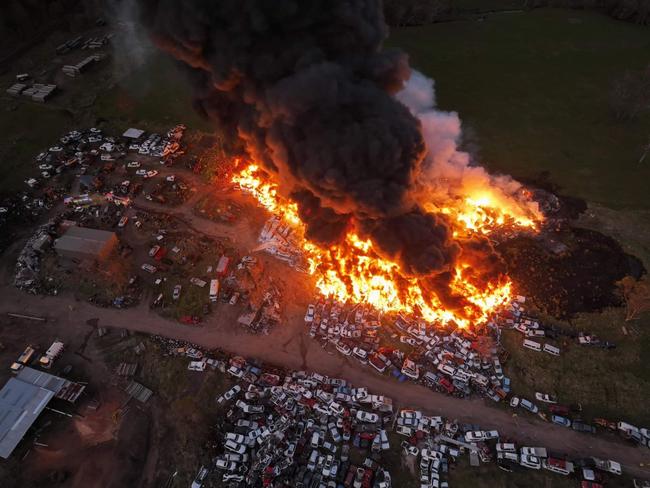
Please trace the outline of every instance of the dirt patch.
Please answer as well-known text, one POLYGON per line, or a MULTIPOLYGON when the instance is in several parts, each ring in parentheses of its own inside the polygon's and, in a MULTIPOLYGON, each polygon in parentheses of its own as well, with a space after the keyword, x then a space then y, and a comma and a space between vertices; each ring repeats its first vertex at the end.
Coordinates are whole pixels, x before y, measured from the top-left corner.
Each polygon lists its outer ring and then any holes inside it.
POLYGON ((638 277, 646 271, 639 259, 624 252, 619 243, 610 237, 593 230, 570 227, 559 233, 534 238, 521 236, 498 245, 498 249, 507 264, 509 274, 517 285, 518 292, 531 298, 538 307, 547 313, 556 317, 566 319, 580 312, 595 312, 611 306, 620 306, 623 302, 615 283, 627 275, 638 277))

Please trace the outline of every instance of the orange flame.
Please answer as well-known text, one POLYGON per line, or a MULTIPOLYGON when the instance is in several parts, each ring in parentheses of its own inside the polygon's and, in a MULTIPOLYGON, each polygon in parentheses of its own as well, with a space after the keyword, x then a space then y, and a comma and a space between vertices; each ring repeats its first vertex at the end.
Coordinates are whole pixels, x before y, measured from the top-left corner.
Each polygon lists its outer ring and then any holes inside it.
MULTIPOLYGON (((323 295, 331 297, 341 302, 366 303, 383 312, 417 314, 427 322, 444 324, 453 323, 462 328, 485 323, 496 310, 510 302, 512 295, 512 284, 506 276, 496 282, 479 285, 472 282, 467 271, 468 265, 462 263, 457 264, 450 285, 451 291, 464 299, 462 307, 453 310, 446 308, 435 293, 427 289, 422 280, 416 277, 406 277, 400 271, 399 265, 378 255, 371 240, 363 240, 353 230, 349 230, 342 242, 328 248, 322 247, 301 237, 298 243, 308 263, 308 271, 316 278, 316 287, 323 295)), ((455 221, 454 235, 488 234, 498 227, 508 225, 523 228, 535 229, 538 223, 530 217, 510 208, 493 195, 485 192, 479 196, 468 198, 459 205, 441 209, 455 221)), ((244 191, 249 193, 267 210, 278 215, 297 230, 298 235, 303 235, 304 225, 300 219, 296 203, 286 201, 280 197, 277 184, 271 181, 257 165, 249 164, 233 175, 232 180, 244 191)))

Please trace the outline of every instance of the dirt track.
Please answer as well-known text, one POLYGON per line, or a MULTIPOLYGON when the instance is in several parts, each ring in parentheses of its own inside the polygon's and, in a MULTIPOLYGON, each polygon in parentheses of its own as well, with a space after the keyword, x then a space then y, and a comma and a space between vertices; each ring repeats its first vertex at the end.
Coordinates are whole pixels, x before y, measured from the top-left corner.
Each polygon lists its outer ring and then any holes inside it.
POLYGON ((118 327, 190 341, 208 348, 218 348, 289 368, 314 370, 329 375, 345 378, 357 384, 366 386, 374 392, 392 397, 400 404, 418 408, 464 422, 480 424, 484 428, 497 428, 501 434, 514 438, 521 444, 546 446, 555 451, 576 456, 595 456, 613 459, 622 463, 628 474, 650 477, 650 450, 629 446, 610 436, 592 436, 578 433, 542 421, 528 415, 514 416, 511 412, 495 408, 481 399, 463 400, 443 395, 410 383, 399 383, 351 360, 327 353, 305 333, 304 327, 298 318, 302 311, 297 297, 286 297, 290 306, 287 314, 293 318, 286 327, 278 327, 268 336, 251 336, 231 323, 220 323, 218 314, 201 327, 193 328, 162 319, 145 305, 129 310, 100 309, 67 296, 51 297, 39 297, 25 294, 9 286, 0 287, 3 299, 0 305, 0 313, 17 312, 48 317, 46 324, 30 323, 29 327, 49 327, 62 328, 68 325, 76 327, 90 319, 98 319, 98 325, 118 327))

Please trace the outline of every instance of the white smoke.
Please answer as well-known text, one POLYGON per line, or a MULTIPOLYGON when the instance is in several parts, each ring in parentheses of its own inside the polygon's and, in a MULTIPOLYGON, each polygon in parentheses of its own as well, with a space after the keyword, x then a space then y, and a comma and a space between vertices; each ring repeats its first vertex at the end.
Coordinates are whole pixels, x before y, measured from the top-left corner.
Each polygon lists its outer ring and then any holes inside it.
POLYGON ((426 145, 426 154, 417 180, 414 198, 418 201, 436 205, 443 204, 451 199, 462 199, 489 196, 491 200, 517 208, 527 215, 540 215, 536 202, 523 201, 520 192, 522 185, 508 175, 490 175, 483 167, 472 164, 470 155, 458 148, 462 135, 462 124, 457 112, 447 112, 436 109, 434 85, 434 81, 414 69, 402 90, 396 94, 396 98, 406 106, 421 121, 423 137, 426 145))

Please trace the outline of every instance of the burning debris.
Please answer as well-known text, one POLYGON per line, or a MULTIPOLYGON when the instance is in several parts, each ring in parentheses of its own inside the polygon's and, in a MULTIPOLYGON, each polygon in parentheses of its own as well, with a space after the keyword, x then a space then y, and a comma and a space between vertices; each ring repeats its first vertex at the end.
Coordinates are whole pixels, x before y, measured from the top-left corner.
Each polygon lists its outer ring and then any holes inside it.
POLYGON ((536 229, 544 218, 528 192, 510 177, 495 177, 471 163, 468 155, 457 150, 461 124, 456 114, 436 111, 431 80, 410 70, 404 53, 380 49, 386 34, 380 2, 335 2, 322 9, 299 3, 291 10, 256 1, 234 10, 227 3, 207 4, 194 1, 171 1, 142 0, 142 18, 158 45, 186 64, 197 87, 196 107, 243 144, 253 165, 242 166, 232 180, 251 193, 271 212, 278 213, 295 228, 297 246, 292 247, 275 235, 264 242, 266 249, 293 264, 303 254, 321 292, 343 301, 367 302, 381 310, 418 314, 430 321, 453 322, 462 327, 485 321, 490 311, 509 300, 511 282, 504 274, 504 267, 485 235, 497 228, 536 229))

